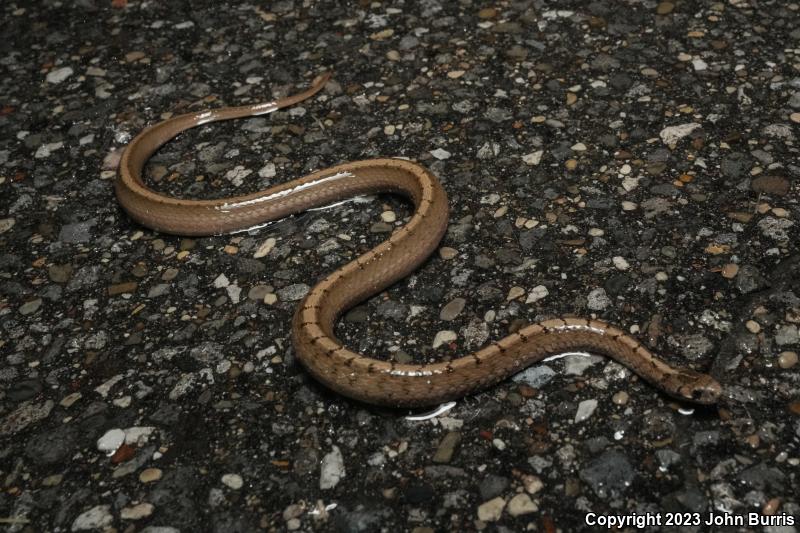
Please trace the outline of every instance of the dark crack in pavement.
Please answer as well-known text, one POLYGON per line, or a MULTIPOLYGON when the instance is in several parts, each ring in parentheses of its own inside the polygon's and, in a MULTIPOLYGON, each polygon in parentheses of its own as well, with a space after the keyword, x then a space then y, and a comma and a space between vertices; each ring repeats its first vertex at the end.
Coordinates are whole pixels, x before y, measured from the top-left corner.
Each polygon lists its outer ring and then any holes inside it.
POLYGON ((623 530, 796 532, 800 489, 800 266, 798 128, 800 121, 800 3, 791 0, 663 1, 399 1, 151 2, 139 0, 33 0, 0 4, 0 435, 0 519, 9 532, 104 531, 164 533, 196 531, 580 531, 593 517, 680 513, 701 517, 755 517, 759 523, 722 528, 691 524, 623 530), (438 252, 415 274, 345 314, 336 333, 349 348, 404 362, 454 358, 533 322, 565 314, 603 318, 630 332, 672 363, 712 372, 727 391, 719 406, 694 409, 678 404, 603 357, 572 356, 540 364, 428 421, 406 420, 407 413, 354 403, 322 388, 296 363, 288 332, 294 306, 316 280, 383 240, 410 216, 410 206, 391 196, 365 197, 277 222, 255 232, 190 239, 155 233, 132 222, 117 206, 112 186, 122 148, 143 127, 180 112, 265 101, 297 91, 326 69, 335 75, 319 96, 273 115, 206 126, 184 133, 151 158, 146 179, 157 190, 184 197, 211 198, 257 190, 330 165, 358 159, 395 156, 417 160, 441 178, 451 201, 451 224, 438 252))

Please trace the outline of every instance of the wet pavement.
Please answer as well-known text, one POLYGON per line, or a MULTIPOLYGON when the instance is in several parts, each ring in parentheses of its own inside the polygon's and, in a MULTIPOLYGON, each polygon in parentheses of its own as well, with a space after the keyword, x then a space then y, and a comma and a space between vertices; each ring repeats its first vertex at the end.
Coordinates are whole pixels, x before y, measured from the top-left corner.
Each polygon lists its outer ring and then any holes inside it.
POLYGON ((0 10, 0 366, 0 518, 7 531, 503 531, 599 531, 608 516, 660 518, 662 526, 627 523, 627 531, 708 531, 698 520, 744 518, 724 531, 796 532, 800 487, 800 266, 798 128, 800 121, 800 3, 779 1, 473 2, 350 2, 284 1, 239 4, 79 0, 3 3, 0 10), (316 280, 383 240, 410 216, 410 205, 392 196, 367 197, 292 217, 254 232, 194 239, 158 234, 131 221, 116 203, 112 186, 121 150, 140 129, 175 113, 265 101, 295 92, 326 69, 335 73, 320 96, 269 116, 210 125, 185 133, 155 154, 147 168, 148 184, 160 191, 189 198, 218 198, 264 188, 340 162, 398 155, 418 161, 438 175, 449 195, 452 221, 439 251, 416 273, 347 313, 336 333, 349 348, 407 363, 457 357, 535 321, 565 315, 601 317, 637 337, 669 362, 711 372, 726 388, 721 404, 701 409, 678 404, 606 358, 575 356, 540 364, 430 420, 407 420, 408 413, 355 403, 322 388, 297 364, 288 333, 293 309, 316 280))

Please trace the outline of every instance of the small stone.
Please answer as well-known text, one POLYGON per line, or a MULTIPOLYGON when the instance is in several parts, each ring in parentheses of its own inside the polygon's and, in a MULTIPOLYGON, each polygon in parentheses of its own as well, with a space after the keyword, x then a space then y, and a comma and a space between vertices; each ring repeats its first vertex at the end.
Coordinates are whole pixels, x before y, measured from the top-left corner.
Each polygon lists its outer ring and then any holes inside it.
POLYGON ((574 419, 574 422, 577 423, 581 422, 589 418, 593 414, 596 409, 598 404, 597 400, 593 399, 588 399, 590 400, 585 400, 579 403, 574 419))
POLYGON ((248 292, 247 296, 249 300, 263 301, 266 295, 272 293, 273 289, 270 285, 254 285, 248 292))
POLYGON ((108 454, 113 454, 125 441, 125 431, 119 428, 115 428, 110 430, 109 430, 97 440, 97 449, 108 454))
POLYGON ((442 439, 439 444, 432 460, 436 463, 449 463, 451 460, 455 450, 461 439, 461 433, 453 431, 446 434, 442 439))
POLYGON ((627 392, 623 391, 619 391, 612 396, 612 402, 617 405, 626 405, 629 400, 629 396, 627 392))
POLYGON ((213 286, 216 288, 224 288, 229 286, 230 285, 230 281, 228 279, 224 274, 220 274, 213 282, 213 286))
POLYGON ((516 299, 524 295, 526 291, 523 287, 517 286, 513 286, 509 291, 506 297, 506 301, 511 301, 516 299))
POLYGON ((797 344, 800 340, 800 334, 797 326, 793 324, 790 324, 779 327, 775 335, 775 341, 779 346, 797 344))
POLYGON ((234 490, 238 490, 242 488, 243 484, 243 479, 240 475, 233 473, 229 473, 223 475, 221 479, 222 483, 230 488, 234 490))
POLYGON ((603 288, 597 288, 590 292, 587 298, 587 307, 593 311, 599 311, 604 309, 610 305, 611 301, 603 288))
POLYGON ((455 70, 453 71, 449 71, 447 74, 448 78, 455 79, 462 77, 465 73, 465 71, 463 70, 455 70))
POLYGON ((19 313, 23 315, 29 315, 34 313, 40 308, 42 303, 42 299, 38 298, 33 300, 32 300, 25 303, 19 307, 19 313))
POLYGON ((264 165, 258 172, 259 177, 268 179, 274 177, 276 174, 276 167, 274 163, 269 162, 264 165))
POLYGON ((75 392, 68 395, 62 399, 59 403, 62 407, 67 408, 71 406, 83 396, 80 392, 75 392))
POLYGON ((263 302, 268 305, 272 305, 276 303, 278 299, 277 295, 273 293, 267 293, 264 297, 263 302))
POLYGON ((48 487, 57 486, 62 482, 63 478, 63 474, 55 474, 47 477, 42 480, 42 486, 48 487))
POLYGON ((547 288, 543 285, 538 285, 531 290, 527 298, 525 303, 528 304, 533 303, 542 299, 546 297, 549 293, 547 288))
POLYGON ((761 327, 760 326, 756 321, 752 320, 748 320, 745 324, 745 326, 751 333, 756 334, 760 331, 761 331, 761 327))
POLYGON ((154 507, 152 503, 142 503, 129 507, 123 508, 120 512, 120 518, 123 520, 139 520, 148 517, 153 513, 154 507))
POLYGON ((739 266, 733 263, 729 263, 724 265, 721 271, 721 275, 725 278, 730 279, 735 278, 739 271, 739 266))
POLYGON ((392 211, 384 211, 381 215, 382 222, 391 223, 396 222, 397 218, 396 214, 392 211))
POLYGON ((135 292, 138 286, 138 282, 126 282, 109 286, 107 290, 109 296, 113 296, 123 294, 130 294, 135 292))
POLYGON ((701 58, 697 58, 692 60, 692 64, 696 72, 697 71, 702 71, 707 70, 708 66, 706 62, 701 58))
POLYGON ((587 150, 587 146, 583 143, 580 142, 575 144, 570 148, 574 151, 579 152, 583 152, 587 150))
POLYGON ((686 123, 680 125, 672 126, 662 129, 659 135, 664 143, 667 145, 672 145, 677 143, 681 139, 692 133, 696 129, 701 127, 701 124, 695 123, 686 123))
POLYGON ((788 369, 792 368, 797 364, 798 360, 798 354, 793 351, 785 351, 779 354, 778 361, 778 365, 783 369, 788 369))
POLYGON ((630 265, 626 259, 620 256, 616 256, 612 258, 613 265, 619 270, 624 271, 629 269, 630 265))
POLYGON ((4 233, 8 231, 13 227, 15 223, 15 219, 13 218, 3 218, 5 219, 0 219, 0 234, 4 233))
POLYGON ((539 477, 531 474, 522 476, 522 482, 525 489, 527 493, 531 494, 535 494, 539 492, 544 487, 543 483, 539 477))
POLYGON ((73 522, 71 526, 71 531, 80 531, 106 528, 113 523, 113 518, 110 505, 98 505, 80 514, 73 522))
POLYGON ((790 114, 790 120, 795 123, 800 123, 800 113, 796 112, 790 114))
POLYGON ((486 522, 493 522, 499 520, 506 505, 506 500, 499 496, 482 504, 478 508, 478 512, 477 512, 479 520, 486 522))
POLYGON ((54 84, 58 84, 66 80, 70 76, 74 73, 73 69, 67 66, 58 69, 52 70, 48 73, 46 77, 46 82, 54 84))
POLYGON ((532 513, 538 511, 538 506, 533 502, 528 494, 523 493, 519 493, 512 498, 508 503, 507 509, 509 514, 514 517, 532 513))
POLYGON ((784 177, 775 175, 763 175, 752 180, 751 187, 755 192, 780 196, 785 196, 790 190, 790 181, 784 177))
POLYGON ((451 153, 441 148, 437 148, 429 153, 434 157, 439 160, 445 160, 450 158, 451 157, 451 153))
POLYGON ((161 479, 163 474, 162 470, 158 468, 147 468, 140 473, 139 478, 140 483, 149 483, 157 481, 161 479))
POLYGON ((540 388, 551 380, 556 374, 553 369, 545 365, 534 365, 519 373, 512 377, 512 381, 525 383, 534 388, 540 388))
POLYGON ((659 3, 656 9, 656 13, 659 15, 666 15, 672 12, 675 7, 673 3, 668 1, 663 2, 659 3))
POLYGON ((275 238, 270 237, 261 244, 256 251, 252 257, 257 258, 265 257, 275 246, 277 242, 275 238))
POLYGON ((455 298, 443 307, 440 313, 440 318, 445 321, 450 321, 457 317, 465 307, 466 301, 464 298, 455 298))
POLYGON ((442 259, 446 260, 450 260, 456 257, 458 253, 457 250, 450 247, 443 247, 439 249, 439 254, 442 259))
POLYGON ((310 288, 307 284, 301 283, 296 284, 292 284, 277 291, 277 294, 281 301, 288 302, 301 300, 309 292, 310 288))
POLYGON ((337 446, 333 446, 331 451, 323 457, 320 470, 320 480, 319 485, 322 490, 330 489, 336 486, 340 480, 344 478, 346 474, 342 455, 340 450, 337 446))
POLYGON ((433 341, 432 346, 435 349, 439 347, 444 344, 455 341, 457 338, 457 332, 450 330, 442 330, 437 333, 433 341))
POLYGON ((543 150, 539 150, 534 152, 533 152, 523 156, 522 157, 523 162, 528 165, 533 166, 539 165, 541 161, 543 154, 543 150))

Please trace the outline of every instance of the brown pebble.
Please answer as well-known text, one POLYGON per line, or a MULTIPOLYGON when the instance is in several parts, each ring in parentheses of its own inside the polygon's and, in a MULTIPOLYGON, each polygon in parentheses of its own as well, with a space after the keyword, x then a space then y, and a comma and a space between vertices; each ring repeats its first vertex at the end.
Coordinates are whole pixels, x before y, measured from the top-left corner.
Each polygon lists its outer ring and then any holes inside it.
POLYGON ((789 192, 790 186, 789 180, 782 176, 770 175, 760 176, 752 180, 751 185, 752 189, 756 192, 781 196, 785 195, 789 192))
POLYGON ((126 293, 134 293, 139 283, 135 282, 126 282, 112 285, 108 287, 108 295, 113 296, 126 293))
POLYGON ((131 459, 136 455, 136 447, 123 443, 115 452, 110 459, 111 463, 118 464, 129 461, 131 459))
POLYGON ((497 14, 497 10, 493 8, 483 8, 485 9, 481 9, 478 13, 478 17, 482 19, 488 19, 495 18, 497 14))
POLYGON ((789 410, 792 414, 800 416, 800 400, 795 400, 788 404, 788 406, 789 410))
POLYGON ((628 393, 624 391, 619 391, 612 396, 612 402, 617 405, 624 405, 628 403, 629 397, 628 393))
POLYGON ((576 169, 578 165, 578 161, 574 159, 568 159, 565 164, 566 168, 568 171, 572 171, 576 169))
POLYGON ((797 364, 798 360, 798 354, 793 351, 784 351, 779 355, 778 360, 778 365, 783 369, 788 369, 792 368, 797 364))
POLYGON ((795 112, 790 115, 790 120, 795 123, 800 123, 800 112, 795 112))
POLYGON ((672 12, 675 6, 672 2, 665 1, 660 3, 659 3, 656 9, 656 13, 659 15, 666 15, 672 12))
POLYGON ((728 263, 722 268, 721 272, 722 276, 728 279, 732 279, 738 274, 739 268, 738 264, 728 263))
POLYGON ((457 256, 458 252, 454 248, 448 247, 443 247, 439 249, 439 254, 442 259, 447 260, 452 259, 457 256))
POLYGON ((766 503, 762 509, 762 514, 770 516, 775 515, 780 507, 782 501, 778 498, 773 498, 766 502, 766 503))
POLYGON ((749 331, 754 334, 758 333, 761 329, 760 325, 756 321, 752 320, 748 320, 745 325, 748 331, 749 331))

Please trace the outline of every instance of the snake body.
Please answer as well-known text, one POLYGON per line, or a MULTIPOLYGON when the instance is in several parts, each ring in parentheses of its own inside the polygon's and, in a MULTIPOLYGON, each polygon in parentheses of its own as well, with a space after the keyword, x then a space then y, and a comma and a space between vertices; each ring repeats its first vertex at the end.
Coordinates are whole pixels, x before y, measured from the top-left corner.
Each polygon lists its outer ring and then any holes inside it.
POLYGON ((448 201, 444 189, 434 175, 420 165, 401 159, 375 159, 341 164, 253 194, 213 200, 188 200, 165 196, 147 187, 142 178, 144 165, 157 149, 185 130, 205 123, 265 114, 307 99, 321 90, 330 75, 322 75, 303 93, 263 104, 218 109, 175 116, 144 129, 125 147, 115 187, 119 202, 131 218, 152 229, 171 234, 193 236, 220 234, 246 229, 299 212, 361 194, 396 193, 410 199, 416 210, 408 223, 394 231, 389 239, 328 275, 308 292, 293 316, 292 337, 298 359, 315 378, 338 393, 368 403, 392 406, 423 406, 451 400, 492 385, 538 361, 561 353, 580 351, 601 354, 614 359, 671 396, 696 403, 713 404, 721 394, 721 387, 710 375, 668 365, 631 336, 602 321, 579 318, 559 318, 529 325, 482 349, 453 360, 431 364, 402 364, 381 360, 348 350, 334 335, 334 324, 345 311, 410 274, 436 249, 448 225, 448 201))

